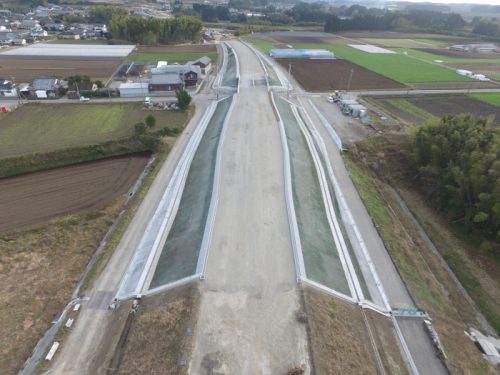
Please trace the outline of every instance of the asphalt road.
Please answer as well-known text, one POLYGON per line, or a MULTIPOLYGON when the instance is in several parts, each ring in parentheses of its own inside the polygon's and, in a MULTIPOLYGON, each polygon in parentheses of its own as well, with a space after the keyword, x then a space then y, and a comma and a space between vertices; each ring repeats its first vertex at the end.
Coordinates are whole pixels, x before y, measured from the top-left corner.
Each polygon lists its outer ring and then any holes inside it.
POLYGON ((244 45, 237 41, 231 42, 240 60, 241 86, 226 133, 221 166, 221 187, 212 240, 209 250, 205 281, 202 285, 202 297, 192 360, 190 364, 189 373, 194 375, 215 374, 284 374, 296 365, 309 364, 306 328, 296 320, 296 312, 301 310, 295 275, 284 193, 283 160, 278 126, 263 79, 264 74, 255 55, 244 45))

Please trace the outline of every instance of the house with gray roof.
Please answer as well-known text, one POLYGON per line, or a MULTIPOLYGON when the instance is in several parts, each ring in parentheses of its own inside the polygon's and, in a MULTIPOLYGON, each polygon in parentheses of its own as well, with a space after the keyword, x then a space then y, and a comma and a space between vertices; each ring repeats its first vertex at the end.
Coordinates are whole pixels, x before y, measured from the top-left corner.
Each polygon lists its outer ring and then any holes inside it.
POLYGON ((41 77, 33 79, 33 80, 29 88, 29 94, 30 98, 36 99, 59 98, 62 86, 61 81, 54 77, 41 77))
POLYGON ((151 69, 151 77, 162 74, 175 74, 179 75, 182 79, 185 87, 191 87, 196 86, 201 78, 201 67, 194 65, 166 65, 151 69))
POLYGON ((158 74, 152 75, 149 84, 149 93, 162 92, 168 92, 180 90, 184 87, 184 81, 181 74, 173 73, 166 73, 162 74, 158 74))

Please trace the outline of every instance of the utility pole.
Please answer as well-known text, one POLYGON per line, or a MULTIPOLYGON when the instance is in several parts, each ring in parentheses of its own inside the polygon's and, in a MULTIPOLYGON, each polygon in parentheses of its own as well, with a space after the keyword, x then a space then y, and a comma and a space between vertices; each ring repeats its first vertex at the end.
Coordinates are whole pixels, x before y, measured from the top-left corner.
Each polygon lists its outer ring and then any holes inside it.
POLYGON ((347 91, 351 90, 350 89, 350 87, 354 71, 354 68, 352 68, 350 74, 348 82, 347 91))
POLYGON ((289 63, 288 70, 289 78, 287 94, 287 98, 291 97, 290 96, 291 86, 291 80, 292 78, 291 73, 292 69, 292 65, 293 64, 289 63))

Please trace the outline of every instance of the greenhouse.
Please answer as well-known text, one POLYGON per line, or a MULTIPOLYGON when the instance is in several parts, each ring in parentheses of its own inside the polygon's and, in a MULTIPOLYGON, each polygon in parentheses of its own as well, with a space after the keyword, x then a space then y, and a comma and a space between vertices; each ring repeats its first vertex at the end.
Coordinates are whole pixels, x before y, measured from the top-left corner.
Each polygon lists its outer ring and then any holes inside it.
POLYGON ((276 58, 290 58, 313 59, 331 59, 335 58, 334 54, 329 51, 321 49, 273 49, 269 52, 271 57, 276 58))

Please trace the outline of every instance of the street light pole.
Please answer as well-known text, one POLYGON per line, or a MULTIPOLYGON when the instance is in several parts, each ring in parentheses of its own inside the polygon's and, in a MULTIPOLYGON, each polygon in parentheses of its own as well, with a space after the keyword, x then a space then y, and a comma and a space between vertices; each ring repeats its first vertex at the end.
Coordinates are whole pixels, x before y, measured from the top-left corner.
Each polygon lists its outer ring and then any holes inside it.
POLYGON ((354 68, 351 69, 351 70, 349 79, 347 89, 348 93, 350 91, 350 87, 354 71, 354 68))

